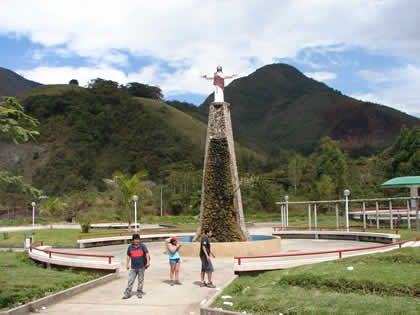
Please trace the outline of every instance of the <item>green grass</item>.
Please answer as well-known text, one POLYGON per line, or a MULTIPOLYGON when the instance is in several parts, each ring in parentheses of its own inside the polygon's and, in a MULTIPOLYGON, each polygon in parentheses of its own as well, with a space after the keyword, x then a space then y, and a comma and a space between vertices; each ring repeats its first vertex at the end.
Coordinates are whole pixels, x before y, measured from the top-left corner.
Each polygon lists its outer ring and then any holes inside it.
POLYGON ((309 265, 278 271, 273 271, 241 276, 226 288, 221 295, 232 295, 233 307, 223 305, 223 301, 220 296, 213 306, 231 310, 256 314, 301 314, 305 313, 322 314, 418 314, 420 310, 420 280, 418 276, 418 272, 420 265, 420 248, 406 248, 390 252, 371 255, 309 265), (351 271, 347 270, 348 265, 355 268, 351 271))
POLYGON ((60 291, 77 285, 94 279, 100 276, 96 274, 89 274, 85 272, 75 273, 70 270, 60 271, 53 269, 44 269, 28 258, 26 253, 4 252, 0 252, 0 285, 0 311, 15 307, 28 302, 60 291))
MULTIPOLYGON (((65 229, 50 229, 46 230, 38 230, 34 231, 34 241, 43 240, 46 245, 77 245, 78 236, 81 234, 81 230, 65 229)), ((18 232, 8 232, 8 238, 4 239, 3 235, 0 235, 0 245, 23 245, 24 239, 24 231, 18 232)), ((116 232, 116 229, 90 229, 90 233, 99 233, 116 232)))

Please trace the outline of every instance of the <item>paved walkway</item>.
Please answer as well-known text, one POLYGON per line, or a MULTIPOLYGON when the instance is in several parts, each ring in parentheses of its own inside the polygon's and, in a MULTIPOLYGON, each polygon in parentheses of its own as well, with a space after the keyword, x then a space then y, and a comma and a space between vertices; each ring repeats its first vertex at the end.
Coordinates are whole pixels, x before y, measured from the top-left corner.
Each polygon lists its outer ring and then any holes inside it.
MULTIPOLYGON (((163 242, 146 244, 151 254, 151 267, 146 271, 145 276, 144 290, 146 294, 141 300, 134 296, 127 300, 122 300, 123 293, 127 283, 128 272, 123 270, 119 279, 69 298, 64 301, 49 307, 41 312, 47 314, 124 314, 136 312, 144 314, 189 314, 193 312, 199 315, 200 302, 216 293, 218 289, 200 288, 199 284, 201 263, 198 257, 186 257, 182 259, 180 278, 183 284, 179 286, 172 286, 168 285, 169 271, 168 255, 164 254, 165 246, 163 242)), ((217 286, 221 286, 233 277, 233 258, 218 258, 214 260, 215 267, 214 282, 217 286)), ((126 252, 127 245, 110 246, 77 250, 82 252, 114 254, 119 261, 125 266, 126 252)), ((137 281, 133 289, 136 289, 137 281)))
MULTIPOLYGON (((217 289, 199 288, 200 272, 200 261, 198 257, 182 257, 180 279, 183 284, 179 286, 172 286, 168 285, 169 273, 168 258, 164 241, 163 242, 146 243, 151 255, 151 267, 146 271, 144 289, 146 294, 141 300, 134 296, 127 300, 122 300, 123 293, 126 286, 128 271, 122 269, 120 278, 111 282, 71 297, 54 305, 48 307, 40 312, 46 314, 124 314, 136 312, 147 314, 199 314, 201 301, 208 299, 233 278, 233 258, 217 258, 213 260, 215 270, 213 282, 217 285, 217 289)), ((376 245, 377 243, 331 240, 306 240, 291 239, 282 241, 282 248, 280 253, 292 253, 362 247, 376 245)), ((125 266, 127 245, 117 245, 92 248, 67 250, 73 252, 83 252, 115 255, 115 259, 125 266)), ((249 228, 250 234, 271 235, 273 223, 269 224, 257 224, 249 228)), ((292 261, 290 265, 296 265, 296 261, 292 261)))

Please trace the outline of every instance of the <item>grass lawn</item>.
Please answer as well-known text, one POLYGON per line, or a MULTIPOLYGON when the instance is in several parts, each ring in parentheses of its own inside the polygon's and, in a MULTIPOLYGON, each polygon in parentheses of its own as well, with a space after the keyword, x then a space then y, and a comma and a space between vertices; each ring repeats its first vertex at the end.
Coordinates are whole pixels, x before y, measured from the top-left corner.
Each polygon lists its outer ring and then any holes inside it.
MULTIPOLYGON (((40 240, 44 241, 45 245, 77 245, 78 236, 81 234, 81 230, 75 229, 49 229, 45 230, 38 230, 34 231, 34 241, 40 240)), ((0 233, 0 245, 22 245, 23 248, 24 236, 24 231, 18 232, 0 233)), ((116 232, 116 229, 90 229, 90 233, 99 233, 116 232)))
POLYGON ((335 261, 297 267, 291 269, 252 274, 241 276, 226 288, 216 301, 213 307, 222 307, 223 309, 258 314, 301 314, 305 313, 322 314, 420 314, 420 279, 419 275, 420 259, 420 248, 404 248, 390 252, 358 257, 353 257, 335 261), (232 295, 233 307, 223 305, 222 295, 232 295), (347 270, 348 265, 355 268, 351 271, 347 270))
POLYGON ((58 271, 54 269, 45 269, 28 258, 26 253, 17 253, 8 251, 6 252, 0 252, 0 311, 2 311, 57 292, 94 279, 99 277, 99 275, 90 273, 74 273, 70 270, 64 271, 58 271))
MULTIPOLYGON (((34 241, 43 240, 45 245, 78 245, 77 242, 80 233, 86 235, 80 231, 82 230, 74 229, 48 229, 46 230, 36 230, 34 233, 34 241)), ((22 245, 23 248, 24 236, 24 231, 14 232, 0 233, 0 245, 22 245)), ((126 230, 110 229, 90 229, 89 234, 106 233, 111 233, 126 232, 126 230)), ((177 225, 177 229, 193 229, 197 228, 197 224, 185 224, 181 225, 177 225)), ((119 236, 119 233, 114 235, 108 235, 98 236, 94 235, 90 236, 90 235, 83 236, 83 239, 103 237, 108 237, 119 236)), ((149 233, 145 233, 145 235, 150 234, 169 233, 167 232, 153 232, 149 233)), ((122 234, 125 235, 130 235, 128 234, 122 234)))

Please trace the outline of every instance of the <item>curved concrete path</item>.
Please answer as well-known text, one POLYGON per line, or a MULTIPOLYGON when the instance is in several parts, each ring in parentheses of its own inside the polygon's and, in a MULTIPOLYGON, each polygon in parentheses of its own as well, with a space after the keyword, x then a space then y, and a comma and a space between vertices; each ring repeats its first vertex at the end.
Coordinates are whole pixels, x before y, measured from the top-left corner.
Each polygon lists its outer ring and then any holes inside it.
MULTIPOLYGON (((182 257, 180 277, 183 285, 179 286, 172 286, 168 285, 169 273, 169 266, 164 241, 154 243, 147 243, 151 256, 151 266, 146 272, 144 290, 146 294, 141 300, 134 296, 127 300, 122 300, 123 292, 127 284, 127 278, 128 274, 126 270, 121 270, 121 278, 99 287, 88 290, 49 307, 41 312, 47 314, 120 314, 137 312, 145 314, 192 314, 193 311, 195 315, 200 314, 200 304, 203 300, 207 300, 233 278, 233 258, 217 258, 213 260, 215 271, 213 281, 218 288, 214 289, 203 288, 199 287, 201 263, 198 257, 182 257)), ((282 249, 280 253, 290 253, 351 248, 376 245, 376 243, 350 241, 302 240, 291 239, 282 241, 282 249)), ((115 259, 121 262, 125 266, 127 244, 84 249, 72 249, 71 252, 83 252, 115 255, 115 259)), ((260 224, 249 228, 251 234, 262 234, 271 235, 272 231, 271 225, 260 224)), ((296 260, 290 263, 296 266, 296 260)))

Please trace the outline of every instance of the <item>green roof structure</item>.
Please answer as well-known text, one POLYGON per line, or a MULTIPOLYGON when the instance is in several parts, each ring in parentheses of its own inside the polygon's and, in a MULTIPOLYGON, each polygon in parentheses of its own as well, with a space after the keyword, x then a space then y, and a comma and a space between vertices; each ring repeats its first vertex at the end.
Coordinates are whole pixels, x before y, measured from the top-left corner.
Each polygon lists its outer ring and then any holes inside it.
POLYGON ((385 188, 389 188, 396 187, 394 188, 401 187, 405 187, 410 188, 414 186, 416 186, 420 187, 420 176, 409 176, 405 177, 399 177, 391 179, 382 184, 381 187, 385 188))

